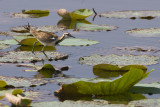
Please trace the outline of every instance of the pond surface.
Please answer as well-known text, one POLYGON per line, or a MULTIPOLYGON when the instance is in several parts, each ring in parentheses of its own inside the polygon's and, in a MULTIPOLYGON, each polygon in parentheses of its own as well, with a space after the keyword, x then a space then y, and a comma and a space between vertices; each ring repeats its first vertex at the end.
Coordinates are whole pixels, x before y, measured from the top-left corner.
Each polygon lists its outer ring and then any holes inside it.
MULTIPOLYGON (((110 31, 109 32, 105 31, 98 32, 82 31, 77 32, 69 29, 65 31, 70 33, 77 38, 94 40, 100 42, 99 44, 88 46, 76 46, 70 47, 60 46, 56 46, 57 51, 62 53, 66 53, 69 55, 68 59, 61 61, 62 60, 56 61, 44 61, 45 65, 49 63, 53 65, 60 66, 68 66, 70 67, 68 71, 63 71, 63 75, 64 74, 69 77, 86 78, 97 78, 92 71, 92 66, 78 64, 78 58, 85 56, 89 56, 93 54, 104 54, 108 52, 108 50, 114 47, 119 47, 142 46, 149 46, 158 47, 160 46, 159 37, 136 37, 129 35, 125 33, 126 30, 130 30, 136 28, 156 28, 160 27, 160 18, 155 18, 151 20, 143 19, 134 19, 136 20, 126 19, 108 18, 96 16, 95 20, 92 22, 93 15, 86 19, 86 20, 93 24, 103 25, 104 24, 111 25, 120 27, 116 30, 110 31)), ((36 26, 47 25, 52 25, 56 26, 61 19, 61 17, 57 15, 57 10, 63 8, 67 9, 68 11, 72 11, 83 8, 87 8, 90 9, 95 8, 96 11, 100 13, 107 11, 111 11, 134 10, 160 10, 159 3, 160 5, 160 1, 158 0, 151 1, 151 0, 109 0, 50 0, 0 0, 0 31, 8 31, 12 27, 22 26, 27 24, 28 21, 32 25, 36 26), (31 9, 50 10, 50 14, 46 17, 36 18, 13 18, 8 14, 12 13, 16 13, 21 12, 22 9, 31 10, 31 9)), ((37 74, 37 72, 25 72, 26 67, 17 67, 16 64, 0 64, 0 76, 8 76, 12 77, 14 76, 19 77, 30 78, 34 78, 37 74)), ((155 65, 147 66, 148 70, 155 69, 155 71, 150 74, 147 78, 141 81, 141 83, 147 83, 160 82, 160 77, 159 79, 160 72, 160 68, 159 63, 155 65)), ((47 84, 47 85, 40 86, 36 87, 38 89, 51 91, 52 95, 49 100, 58 100, 53 94, 53 90, 60 89, 58 85, 47 84)), ((10 48, 5 50, 0 50, 6 52, 16 50, 20 45, 15 45, 10 48)), ((159 98, 159 95, 144 95, 148 98, 159 98)), ((5 36, 0 36, 0 39, 7 39, 13 37, 5 36)), ((57 32, 59 36, 63 34, 63 32, 57 32)), ((39 62, 35 65, 42 64, 42 62, 39 62)))

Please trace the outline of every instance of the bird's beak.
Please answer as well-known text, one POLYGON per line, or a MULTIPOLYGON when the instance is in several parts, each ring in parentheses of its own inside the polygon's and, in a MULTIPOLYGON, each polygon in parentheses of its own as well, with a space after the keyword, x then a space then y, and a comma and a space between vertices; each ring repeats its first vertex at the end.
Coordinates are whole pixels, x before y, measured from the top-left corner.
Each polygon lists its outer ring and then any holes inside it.
POLYGON ((69 37, 76 38, 70 34, 68 35, 69 37))

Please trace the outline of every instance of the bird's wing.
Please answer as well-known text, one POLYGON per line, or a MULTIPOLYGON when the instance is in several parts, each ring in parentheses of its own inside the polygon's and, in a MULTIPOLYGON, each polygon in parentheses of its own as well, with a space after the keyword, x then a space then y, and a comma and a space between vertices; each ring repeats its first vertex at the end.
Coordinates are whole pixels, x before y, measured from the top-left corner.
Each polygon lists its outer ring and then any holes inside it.
POLYGON ((58 37, 55 33, 51 32, 39 31, 38 30, 39 34, 41 34, 45 39, 45 37, 49 39, 57 39, 58 37))

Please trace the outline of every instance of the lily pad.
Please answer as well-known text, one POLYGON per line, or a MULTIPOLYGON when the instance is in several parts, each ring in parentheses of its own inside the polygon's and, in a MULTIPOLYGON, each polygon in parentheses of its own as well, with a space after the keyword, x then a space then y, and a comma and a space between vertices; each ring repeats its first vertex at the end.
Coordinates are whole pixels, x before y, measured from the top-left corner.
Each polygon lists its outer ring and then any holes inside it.
MULTIPOLYGON (((50 102, 52 101, 48 102, 50 101, 46 102, 42 102, 32 103, 32 106, 35 107, 47 107, 45 106, 49 107, 53 107, 54 104, 54 107, 66 107, 64 106, 71 107, 108 107, 106 106, 113 107, 117 107, 117 105, 115 104, 109 104, 109 102, 107 101, 101 100, 95 101, 97 100, 93 101, 84 101, 86 100, 80 101, 73 101, 67 100, 63 102, 55 101, 50 102)), ((119 104, 118 107, 127 107, 123 104, 119 104)))
POLYGON ((0 81, 0 88, 2 88, 6 86, 7 84, 5 81, 1 80, 0 81))
MULTIPOLYGON (((24 51, 19 52, 21 51, 16 52, 12 51, 10 52, 9 52, 2 56, 0 56, 0 62, 5 63, 19 63, 30 62, 34 62, 41 61, 47 58, 45 56, 43 53, 44 52, 35 52, 36 55, 35 56, 32 52, 24 51)), ((62 54, 58 52, 45 52, 49 57, 50 60, 57 60, 64 59, 68 58, 68 55, 66 54, 62 54)))
POLYGON ((22 10, 22 13, 27 14, 44 14, 49 13, 49 10, 22 10))
POLYGON ((47 83, 47 81, 43 79, 39 79, 25 78, 20 78, 12 77, 0 76, 1 80, 5 81, 7 84, 8 85, 10 85, 16 87, 27 87, 35 85, 42 85, 47 83))
POLYGON ((128 65, 121 68, 116 65, 106 64, 100 64, 93 66, 93 71, 94 75, 97 75, 99 77, 104 78, 117 77, 124 74, 130 70, 130 68, 134 68, 141 69, 144 71, 147 71, 147 68, 145 66, 139 65, 128 65))
POLYGON ((58 96, 82 96, 86 95, 90 96, 95 95, 112 95, 124 93, 127 93, 129 89, 141 80, 147 77, 151 71, 147 73, 140 69, 132 68, 130 70, 121 77, 112 81, 108 82, 106 81, 94 83, 94 82, 79 81, 71 84, 62 84, 62 86, 59 91, 55 91, 55 94, 58 96), (131 78, 133 79, 128 79, 131 78))
POLYGON ((133 36, 140 37, 160 37, 160 28, 155 28, 143 29, 139 29, 135 28, 137 29, 127 30, 126 33, 129 34, 133 36))
POLYGON ((100 42, 86 39, 84 39, 72 38, 68 38, 59 43, 59 45, 64 46, 87 46, 99 43, 100 42))
POLYGON ((94 12, 88 9, 79 9, 75 11, 68 13, 70 12, 66 12, 68 11, 64 9, 59 9, 57 12, 59 16, 63 17, 63 19, 68 20, 72 20, 70 19, 74 20, 79 19, 84 19, 92 15, 93 13, 94 12))
POLYGON ((43 10, 45 11, 41 10, 29 10, 25 11, 27 10, 22 10, 22 13, 15 13, 11 14, 14 15, 11 17, 18 18, 35 18, 44 17, 49 15, 49 10, 43 10))
POLYGON ((77 30, 91 31, 109 31, 117 29, 119 27, 115 26, 104 25, 100 25, 90 24, 80 23, 76 23, 75 28, 77 30))
POLYGON ((55 68, 50 64, 46 64, 39 70, 37 71, 40 72, 44 77, 45 78, 51 78, 53 73, 55 72, 55 68))
POLYGON ((137 18, 144 19, 151 19, 155 17, 156 17, 160 18, 160 11, 145 10, 143 11, 144 10, 137 11, 139 10, 135 11, 128 10, 124 11, 113 11, 101 13, 99 13, 97 14, 101 17, 114 18, 129 18, 133 19, 137 18))
POLYGON ((12 91, 12 95, 18 96, 16 95, 21 94, 24 92, 20 89, 15 89, 12 91))
POLYGON ((10 48, 10 46, 5 44, 0 44, 0 50, 10 48))
POLYGON ((10 36, 19 36, 26 35, 31 36, 31 34, 29 33, 17 33, 19 32, 23 32, 21 31, 20 30, 20 28, 18 28, 19 30, 15 30, 17 28, 14 28, 15 32, 14 30, 14 32, 10 31, 5 31, 1 32, 1 35, 10 36), (18 32, 16 32, 16 31, 17 31, 18 32))
MULTIPOLYGON (((57 26, 52 26, 52 25, 45 25, 45 26, 33 26, 34 29, 38 31, 46 31, 46 32, 57 32, 57 31, 63 31, 64 30, 64 28, 61 28, 57 26)), ((25 29, 24 26, 13 27, 11 29, 12 32, 17 32, 14 34, 18 33, 22 35, 23 33, 28 33, 28 30, 25 29), (22 34, 21 33, 22 33, 22 34)))
POLYGON ((139 56, 131 55, 121 55, 121 56, 113 54, 111 55, 96 55, 98 54, 87 57, 82 57, 79 59, 79 63, 82 64, 92 65, 103 64, 109 64, 121 66, 130 65, 148 65, 157 64, 158 62, 157 60, 160 58, 158 57, 143 55, 139 56))

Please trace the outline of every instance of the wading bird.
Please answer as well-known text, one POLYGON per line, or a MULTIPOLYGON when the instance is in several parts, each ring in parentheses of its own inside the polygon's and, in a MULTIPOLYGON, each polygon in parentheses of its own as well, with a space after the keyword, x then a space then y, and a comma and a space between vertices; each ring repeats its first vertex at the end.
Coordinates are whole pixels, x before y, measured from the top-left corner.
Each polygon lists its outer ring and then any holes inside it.
MULTIPOLYGON (((28 30, 42 45, 43 43, 43 47, 42 50, 43 54, 47 57, 47 56, 44 51, 45 46, 54 46, 61 42, 66 38, 71 37, 76 38, 69 33, 65 33, 61 36, 59 37, 54 33, 47 32, 43 31, 38 31, 34 30, 32 26, 29 25, 29 22, 27 26, 24 26, 24 28, 28 30)), ((34 52, 34 48, 37 42, 35 42, 32 49, 32 53, 35 54, 34 52)))

